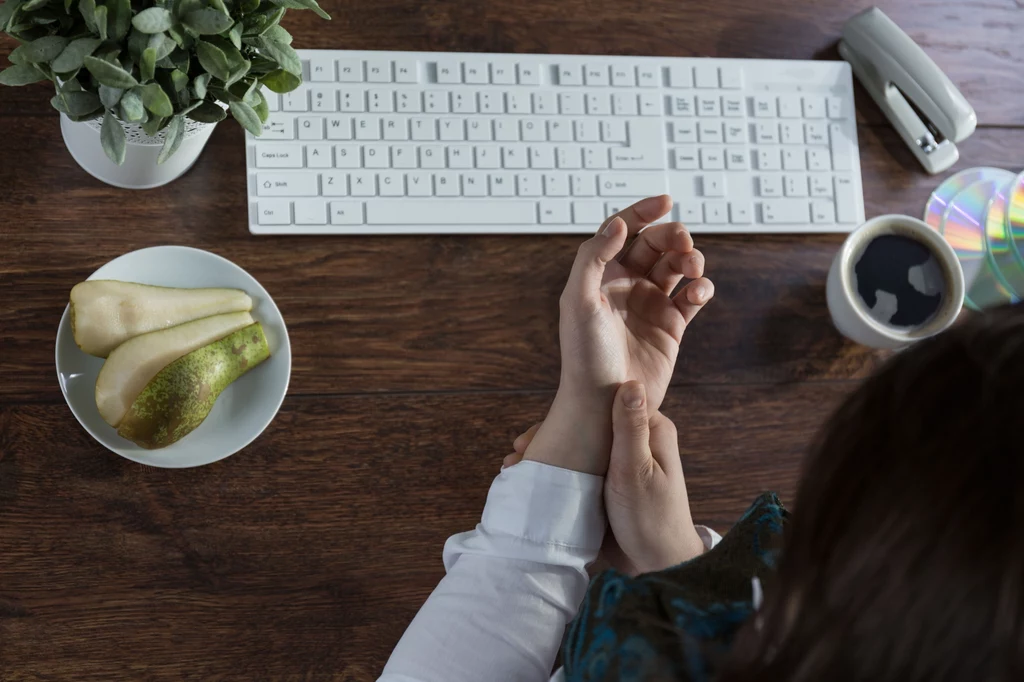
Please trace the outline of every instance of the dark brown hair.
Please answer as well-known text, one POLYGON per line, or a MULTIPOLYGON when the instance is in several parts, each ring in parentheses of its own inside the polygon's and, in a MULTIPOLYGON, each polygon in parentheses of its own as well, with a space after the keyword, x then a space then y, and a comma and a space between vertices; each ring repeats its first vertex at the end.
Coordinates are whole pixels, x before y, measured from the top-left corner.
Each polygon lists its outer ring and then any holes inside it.
POLYGON ((806 462, 778 573, 759 616, 741 632, 722 682, 1002 682, 1024 680, 1024 306, 987 312, 897 355, 847 399, 824 428, 806 462))

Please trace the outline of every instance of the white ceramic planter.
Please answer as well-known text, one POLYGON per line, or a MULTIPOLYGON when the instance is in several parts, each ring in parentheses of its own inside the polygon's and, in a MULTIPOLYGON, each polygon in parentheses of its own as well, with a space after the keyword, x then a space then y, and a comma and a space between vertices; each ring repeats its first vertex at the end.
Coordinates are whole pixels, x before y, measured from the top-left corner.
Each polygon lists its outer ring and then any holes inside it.
POLYGON ((101 119, 77 123, 61 113, 61 131, 66 145, 74 160, 89 174, 107 184, 128 189, 150 189, 170 183, 188 171, 198 158, 216 125, 193 122, 186 119, 184 137, 178 150, 161 165, 156 162, 164 141, 164 130, 154 136, 147 135, 139 125, 124 124, 126 136, 126 152, 124 164, 119 166, 110 161, 103 150, 100 139, 101 119))

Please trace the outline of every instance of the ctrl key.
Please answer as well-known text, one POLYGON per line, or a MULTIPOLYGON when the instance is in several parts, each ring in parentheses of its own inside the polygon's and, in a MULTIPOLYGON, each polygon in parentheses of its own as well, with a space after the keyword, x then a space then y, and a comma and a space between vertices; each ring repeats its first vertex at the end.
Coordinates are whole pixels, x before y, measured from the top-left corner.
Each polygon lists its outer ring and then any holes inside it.
POLYGON ((291 202, 286 200, 262 200, 258 202, 257 212, 258 222, 261 225, 287 225, 291 224, 291 202))
POLYGON ((362 202, 352 201, 335 201, 330 203, 330 216, 331 224, 336 225, 361 225, 364 223, 363 216, 363 206, 362 202))

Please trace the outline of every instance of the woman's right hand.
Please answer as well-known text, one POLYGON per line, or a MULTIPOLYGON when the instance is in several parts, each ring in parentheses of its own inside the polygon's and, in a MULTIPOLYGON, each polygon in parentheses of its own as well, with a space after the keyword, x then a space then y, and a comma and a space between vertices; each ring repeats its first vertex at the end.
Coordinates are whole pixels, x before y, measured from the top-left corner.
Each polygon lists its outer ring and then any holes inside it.
MULTIPOLYGON (((630 381, 618 388, 612 408, 613 441, 604 490, 605 505, 611 532, 607 534, 602 549, 602 557, 618 570, 631 575, 661 570, 694 558, 704 552, 705 547, 693 524, 679 451, 677 430, 672 421, 659 412, 649 418, 646 393, 641 382, 630 381)), ((515 452, 505 457, 503 467, 513 466, 522 460, 524 452, 541 426, 536 424, 516 439, 513 445, 515 452)))

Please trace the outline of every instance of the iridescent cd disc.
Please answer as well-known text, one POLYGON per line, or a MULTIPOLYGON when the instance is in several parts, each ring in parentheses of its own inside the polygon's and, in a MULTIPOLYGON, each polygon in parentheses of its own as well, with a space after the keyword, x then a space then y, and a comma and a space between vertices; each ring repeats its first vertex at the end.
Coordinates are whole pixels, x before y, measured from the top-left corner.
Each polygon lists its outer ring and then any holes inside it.
POLYGON ((1006 224, 1010 239, 1011 250, 1018 261, 1019 266, 1024 268, 1024 173, 1020 173, 1007 191, 1007 203, 1006 224))
POLYGON ((987 208, 999 185, 991 179, 974 184, 958 193, 948 204, 939 230, 954 250, 963 270, 966 294, 965 305, 976 310, 994 307, 1017 301, 1017 297, 1012 294, 996 275, 987 252, 985 230, 987 208))
POLYGON ((1007 217, 1008 209, 1008 200, 1007 196, 1013 185, 998 186, 987 207, 985 229, 987 251, 996 275, 1011 293, 1019 300, 1024 295, 1024 268, 1019 261, 1012 244, 1009 233, 1007 217))
POLYGON ((924 221, 935 229, 939 229, 949 202, 959 193, 975 183, 986 180, 1001 181, 1001 186, 1013 179, 1013 174, 1006 170, 988 167, 978 167, 964 170, 946 179, 931 195, 926 205, 924 221))

